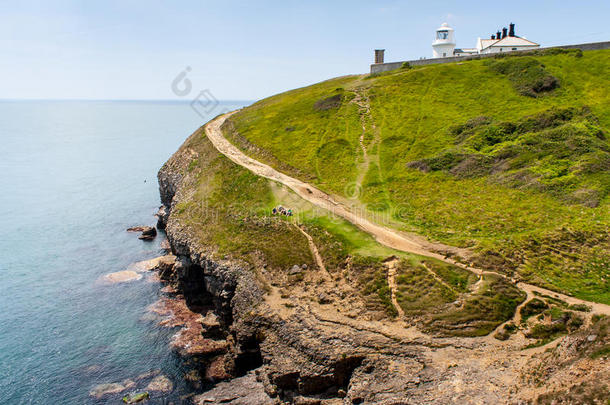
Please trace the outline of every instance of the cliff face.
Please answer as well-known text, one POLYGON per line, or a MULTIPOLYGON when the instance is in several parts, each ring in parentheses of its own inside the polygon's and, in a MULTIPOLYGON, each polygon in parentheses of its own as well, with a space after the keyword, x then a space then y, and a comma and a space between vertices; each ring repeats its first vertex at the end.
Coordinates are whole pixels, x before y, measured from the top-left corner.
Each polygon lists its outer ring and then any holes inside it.
MULTIPOLYGON (((511 403, 533 398, 531 392, 520 393, 523 371, 537 364, 536 352, 520 352, 526 342, 522 337, 503 342, 490 338, 433 337, 420 332, 407 318, 393 319, 371 308, 359 285, 345 276, 356 268, 351 258, 336 263, 340 271, 334 272, 306 261, 307 240, 291 225, 250 219, 246 211, 236 206, 224 213, 212 200, 224 184, 247 175, 231 166, 211 146, 200 130, 193 134, 162 168, 158 175, 162 204, 159 216, 160 227, 166 229, 172 252, 177 256, 176 265, 162 270, 161 277, 174 285, 192 310, 206 316, 201 319, 203 338, 195 336, 196 342, 187 351, 199 369, 199 378, 219 384, 211 390, 194 398, 195 403, 272 404, 281 403, 312 404, 511 403), (209 236, 217 233, 228 239, 235 237, 234 231, 256 236, 257 242, 231 239, 239 249, 223 250, 220 240, 209 236), (289 242, 276 244, 270 253, 265 250, 264 238, 286 238, 289 242), (288 259, 283 261, 274 256, 281 250, 288 259), (269 235, 252 233, 261 228, 267 230, 269 235), (221 169, 228 173, 230 177, 218 177, 221 169), (227 227, 230 233, 221 233, 227 227)), ((236 192, 237 197, 246 192, 242 184, 236 192)), ((567 379, 559 379, 557 386, 560 390, 567 379)), ((607 375, 607 368, 600 366, 600 375, 607 375)), ((246 176, 247 184, 254 180, 246 176)), ((458 299, 453 305, 462 305, 458 299)))
MULTIPOLYGON (((171 270, 161 273, 164 279, 175 284, 189 305, 196 309, 211 304, 222 324, 222 333, 208 339, 222 339, 228 343, 226 353, 197 353, 209 359, 202 361, 201 374, 216 380, 238 377, 255 368, 257 377, 237 378, 229 392, 238 392, 242 386, 249 386, 238 403, 275 403, 280 401, 299 402, 308 398, 326 403, 342 403, 344 398, 351 403, 378 402, 385 398, 391 399, 408 384, 415 386, 418 380, 417 374, 424 366, 417 349, 403 345, 382 332, 344 323, 333 318, 322 319, 308 308, 294 309, 292 300, 273 296, 263 289, 248 265, 237 260, 210 259, 210 248, 199 244, 189 226, 173 214, 179 204, 189 198, 190 185, 195 180, 187 170, 189 163, 200 156, 192 149, 184 145, 161 169, 158 176, 163 205, 159 216, 160 226, 165 228, 177 263, 171 270), (218 367, 220 357, 225 374, 209 369, 218 367), (251 388, 252 383, 260 389, 251 388), (398 374, 391 370, 402 370, 398 374)), ((217 391, 213 390, 202 396, 201 401, 212 398, 222 402, 222 384, 217 391)), ((191 138, 201 136, 196 132, 191 138)))

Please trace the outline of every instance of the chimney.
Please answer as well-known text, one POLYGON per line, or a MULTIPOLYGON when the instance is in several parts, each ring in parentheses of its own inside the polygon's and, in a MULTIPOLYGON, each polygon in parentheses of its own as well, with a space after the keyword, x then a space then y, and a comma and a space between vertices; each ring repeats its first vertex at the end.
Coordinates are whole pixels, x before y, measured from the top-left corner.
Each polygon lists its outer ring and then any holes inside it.
POLYGON ((515 37, 515 25, 514 23, 510 23, 509 26, 509 34, 507 34, 511 37, 515 37))
POLYGON ((384 62, 384 55, 385 49, 376 49, 375 52, 375 64, 383 64, 384 62))
POLYGON ((496 35, 496 39, 499 40, 501 39, 501 32, 499 31, 497 31, 496 35))
POLYGON ((508 31, 506 27, 505 26, 502 30, 502 39, 506 37, 507 35, 507 31, 508 31))
POLYGON ((491 37, 492 40, 495 39, 495 34, 492 34, 491 37))

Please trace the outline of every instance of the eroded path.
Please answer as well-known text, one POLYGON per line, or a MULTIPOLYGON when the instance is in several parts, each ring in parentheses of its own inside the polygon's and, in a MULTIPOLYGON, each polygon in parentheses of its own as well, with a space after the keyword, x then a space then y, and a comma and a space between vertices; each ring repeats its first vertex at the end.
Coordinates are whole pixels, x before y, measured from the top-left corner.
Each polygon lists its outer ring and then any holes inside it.
MULTIPOLYGON (((382 226, 373 222, 360 213, 355 213, 345 204, 309 184, 280 172, 265 164, 246 155, 223 136, 221 129, 222 124, 236 111, 219 116, 205 125, 205 134, 219 152, 235 163, 251 171, 257 175, 280 183, 288 187, 303 199, 336 215, 350 222, 362 230, 370 234, 381 244, 393 249, 437 259, 469 270, 479 275, 488 274, 494 274, 506 278, 503 274, 483 270, 458 262, 444 254, 438 252, 453 252, 465 256, 466 251, 442 244, 429 242, 421 236, 399 231, 382 226)), ((535 291, 539 293, 559 297, 570 303, 582 303, 592 307, 591 313, 602 313, 610 316, 610 306, 569 297, 544 288, 520 282, 516 285, 530 293, 535 291)))
POLYGON ((404 311, 398 302, 397 297, 397 291, 398 289, 396 281, 396 276, 398 264, 399 259, 395 258, 390 259, 383 264, 387 267, 387 280, 391 295, 391 301, 396 310, 399 317, 402 318, 404 315, 404 311))

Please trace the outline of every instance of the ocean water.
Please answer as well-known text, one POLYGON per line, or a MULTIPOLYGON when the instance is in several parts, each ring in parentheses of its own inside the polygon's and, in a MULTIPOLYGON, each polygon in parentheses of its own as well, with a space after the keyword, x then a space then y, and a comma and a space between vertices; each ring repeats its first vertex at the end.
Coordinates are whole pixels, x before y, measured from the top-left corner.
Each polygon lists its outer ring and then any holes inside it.
POLYGON ((119 382, 156 369, 171 379, 175 387, 171 393, 153 396, 150 403, 180 403, 180 397, 191 390, 183 381, 185 365, 170 349, 168 344, 175 330, 160 328, 146 309, 161 296, 161 285, 148 274, 141 280, 128 283, 108 285, 98 282, 103 275, 126 269, 131 263, 159 256, 161 236, 153 242, 143 242, 125 231, 128 226, 156 223, 153 215, 160 204, 156 176, 158 169, 193 131, 214 115, 243 106, 244 102, 224 102, 205 116, 200 115, 184 102, 96 101, 0 101, 0 204, 2 229, 0 233, 0 404, 86 404, 119 403, 121 395, 99 399, 92 398, 88 393, 98 384, 119 382))

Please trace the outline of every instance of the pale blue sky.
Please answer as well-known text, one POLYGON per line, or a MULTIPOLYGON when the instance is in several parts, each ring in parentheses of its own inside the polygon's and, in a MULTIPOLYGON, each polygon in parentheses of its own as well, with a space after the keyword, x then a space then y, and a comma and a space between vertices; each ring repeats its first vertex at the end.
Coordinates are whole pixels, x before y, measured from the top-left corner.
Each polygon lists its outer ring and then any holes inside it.
POLYGON ((373 48, 386 48, 386 60, 416 59, 422 56, 430 57, 433 32, 445 20, 455 28, 458 47, 473 47, 478 36, 485 37, 511 22, 516 22, 516 32, 545 46, 610 40, 610 1, 520 1, 421 1, 373 0, 301 1, 186 1, 178 2, 149 0, 71 1, 0 0, 0 98, 161 99, 181 99, 171 92, 171 82, 187 66, 193 68, 188 75, 195 91, 209 89, 219 99, 256 99, 340 75, 366 72, 373 57, 373 48))

